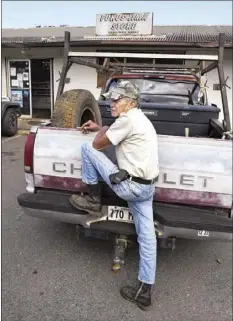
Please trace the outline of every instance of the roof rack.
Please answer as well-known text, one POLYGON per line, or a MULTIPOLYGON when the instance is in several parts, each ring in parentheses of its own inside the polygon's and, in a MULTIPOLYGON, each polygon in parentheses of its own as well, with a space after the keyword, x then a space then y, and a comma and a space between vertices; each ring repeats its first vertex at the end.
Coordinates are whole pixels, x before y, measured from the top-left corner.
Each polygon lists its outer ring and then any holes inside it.
POLYGON ((128 53, 106 52, 78 52, 70 51, 70 32, 66 31, 65 34, 64 48, 63 65, 56 98, 57 100, 63 92, 64 89, 66 76, 73 63, 93 68, 106 74, 105 84, 107 80, 107 73, 111 72, 116 73, 135 70, 144 70, 149 68, 150 72, 159 73, 161 70, 166 71, 192 74, 200 82, 202 76, 214 69, 218 69, 218 71, 224 118, 225 131, 229 131, 231 128, 228 104, 226 89, 226 82, 224 74, 223 63, 225 34, 221 33, 219 35, 219 50, 218 55, 192 55, 170 54, 139 53, 128 53), (184 66, 182 69, 181 65, 176 65, 156 64, 154 59, 169 59, 189 61, 197 61, 196 68, 184 66), (98 58, 100 57, 105 58, 103 64, 99 64, 93 61, 93 58, 98 58), (124 63, 116 62, 111 62, 109 58, 124 58, 124 63), (138 59, 138 63, 127 63, 127 58, 133 58, 138 59), (142 59, 153 59, 151 64, 141 62, 142 59), (209 62, 208 65, 204 67, 204 62, 209 62))
POLYGON ((142 73, 155 74, 153 73, 160 74, 176 74, 187 75, 191 75, 197 70, 193 69, 189 69, 191 70, 185 68, 183 69, 167 69, 169 68, 163 69, 154 68, 152 69, 143 69, 131 68, 128 70, 123 70, 124 73, 126 71, 138 73, 142 73))
POLYGON ((156 59, 174 59, 191 60, 195 60, 200 61, 198 60, 207 61, 218 61, 218 55, 193 55, 171 54, 164 54, 142 53, 124 53, 104 52, 69 52, 68 55, 70 57, 95 57, 116 58, 128 58, 149 59, 147 58, 156 59))

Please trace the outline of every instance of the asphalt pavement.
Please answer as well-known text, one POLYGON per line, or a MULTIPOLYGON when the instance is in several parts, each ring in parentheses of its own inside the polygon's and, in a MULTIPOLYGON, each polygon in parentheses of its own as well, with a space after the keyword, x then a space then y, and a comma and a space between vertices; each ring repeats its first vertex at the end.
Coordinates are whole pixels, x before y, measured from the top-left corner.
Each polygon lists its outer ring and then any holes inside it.
POLYGON ((158 260, 156 284, 153 291, 153 309, 148 312, 142 312, 133 304, 122 299, 119 293, 121 285, 135 282, 137 277, 138 259, 138 248, 134 247, 127 252, 126 265, 118 276, 111 273, 112 244, 105 241, 87 239, 77 240, 74 226, 46 220, 41 220, 24 215, 17 203, 17 195, 25 191, 25 187, 23 167, 23 152, 25 136, 21 136, 10 139, 3 139, 2 146, 2 321, 130 321, 232 321, 232 243, 212 243, 182 240, 178 242, 175 250, 161 249, 158 253, 158 260))

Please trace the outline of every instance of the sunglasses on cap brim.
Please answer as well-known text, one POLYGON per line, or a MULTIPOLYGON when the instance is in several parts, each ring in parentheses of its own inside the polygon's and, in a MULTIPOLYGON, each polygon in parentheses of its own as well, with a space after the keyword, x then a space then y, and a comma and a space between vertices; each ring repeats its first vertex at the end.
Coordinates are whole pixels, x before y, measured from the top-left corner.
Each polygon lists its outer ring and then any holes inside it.
POLYGON ((110 100, 114 101, 118 101, 124 98, 129 98, 133 100, 137 100, 138 99, 127 96, 121 95, 116 93, 112 93, 111 97, 110 95, 110 100))
POLYGON ((134 100, 138 100, 135 98, 134 98, 127 96, 114 92, 110 93, 108 96, 108 94, 104 95, 106 94, 102 95, 105 99, 106 99, 114 101, 118 101, 124 98, 129 98, 134 100))

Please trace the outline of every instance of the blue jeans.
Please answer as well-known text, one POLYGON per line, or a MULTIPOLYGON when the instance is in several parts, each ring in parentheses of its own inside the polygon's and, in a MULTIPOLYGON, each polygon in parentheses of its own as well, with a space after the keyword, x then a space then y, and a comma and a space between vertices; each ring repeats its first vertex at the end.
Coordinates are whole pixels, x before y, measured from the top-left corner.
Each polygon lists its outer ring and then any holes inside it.
POLYGON ((97 184, 100 176, 119 197, 128 202, 129 209, 133 216, 135 226, 138 237, 140 259, 139 266, 139 273, 138 277, 139 281, 149 284, 154 284, 156 271, 157 243, 153 219, 153 210, 152 208, 153 196, 155 189, 155 185, 145 185, 127 180, 116 185, 112 185, 109 179, 109 175, 115 173, 119 170, 117 166, 110 161, 110 160, 103 152, 95 150, 90 143, 86 143, 81 146, 82 172, 82 181, 87 184, 97 184))

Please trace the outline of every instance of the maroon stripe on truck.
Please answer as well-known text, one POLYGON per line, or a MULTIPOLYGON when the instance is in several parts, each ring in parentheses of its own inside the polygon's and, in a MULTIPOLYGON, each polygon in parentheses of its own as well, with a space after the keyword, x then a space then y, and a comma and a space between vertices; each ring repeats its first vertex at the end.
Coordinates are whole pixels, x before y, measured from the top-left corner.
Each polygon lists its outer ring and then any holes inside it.
MULTIPOLYGON (((170 189, 157 187, 156 190, 154 200, 161 202, 171 203, 186 204, 199 206, 205 206, 223 208, 231 208, 231 195, 217 193, 197 191, 192 191, 176 189, 170 189)), ((67 191, 76 193, 79 192, 87 192, 87 186, 80 179, 59 177, 42 175, 35 175, 35 186, 39 188, 51 189, 67 191)))

